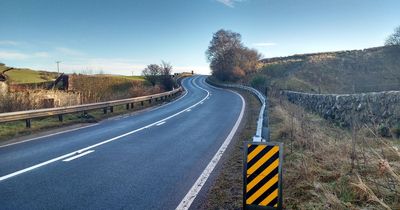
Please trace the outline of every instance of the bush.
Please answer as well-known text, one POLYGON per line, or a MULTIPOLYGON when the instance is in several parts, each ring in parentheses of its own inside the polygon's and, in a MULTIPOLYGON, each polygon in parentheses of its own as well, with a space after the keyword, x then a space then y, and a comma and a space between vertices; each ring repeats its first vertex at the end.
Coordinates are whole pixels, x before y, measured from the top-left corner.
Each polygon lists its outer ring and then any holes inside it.
POLYGON ((251 86, 257 89, 265 89, 263 88, 267 86, 267 80, 264 76, 258 75, 257 75, 253 77, 251 81, 251 86))
POLYGON ((391 137, 391 135, 389 127, 383 124, 381 124, 380 126, 379 124, 378 131, 379 135, 383 137, 391 137))
POLYGON ((392 133, 395 138, 400 138, 400 122, 395 126, 391 129, 391 131, 392 133))

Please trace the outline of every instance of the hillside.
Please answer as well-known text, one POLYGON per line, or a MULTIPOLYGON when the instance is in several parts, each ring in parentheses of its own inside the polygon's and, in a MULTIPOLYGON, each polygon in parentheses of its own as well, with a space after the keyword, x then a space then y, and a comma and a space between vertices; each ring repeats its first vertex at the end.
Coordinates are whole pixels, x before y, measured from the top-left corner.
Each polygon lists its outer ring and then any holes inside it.
MULTIPOLYGON (((33 70, 25 68, 14 68, 14 69, 7 72, 6 74, 8 77, 10 83, 17 84, 38 83, 53 81, 57 78, 58 74, 57 72, 53 72, 37 70, 33 70)), ((106 76, 111 78, 124 79, 132 81, 144 81, 144 78, 141 76, 131 76, 117 75, 107 74, 104 74, 100 75, 92 75, 102 77, 106 76)), ((0 73, 9 68, 11 68, 10 67, 3 65, 0 62, 0 73)))
POLYGON ((310 92, 333 93, 369 92, 373 91, 396 90, 400 90, 400 49, 395 47, 377 47, 369 49, 346 51, 319 53, 296 55, 292 56, 266 59, 262 60, 264 66, 259 73, 267 78, 270 85, 279 89, 285 89, 310 92))
MULTIPOLYGON (((9 71, 5 74, 8 76, 9 82, 16 84, 37 83, 52 81, 56 78, 58 74, 55 72, 40 71, 22 68, 16 68, 14 69, 9 71)), ((0 65, 0 72, 2 72, 7 69, 10 68, 4 65, 0 65)))

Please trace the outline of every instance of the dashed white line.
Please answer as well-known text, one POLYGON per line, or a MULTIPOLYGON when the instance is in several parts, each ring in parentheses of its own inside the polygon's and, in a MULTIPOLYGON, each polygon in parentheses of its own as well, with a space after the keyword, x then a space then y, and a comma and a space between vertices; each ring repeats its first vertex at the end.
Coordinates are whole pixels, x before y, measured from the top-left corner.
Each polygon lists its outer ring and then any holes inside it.
POLYGON ((161 122, 155 125, 158 126, 159 126, 166 123, 164 120, 163 122, 161 122))
POLYGON ((75 156, 73 156, 69 158, 63 160, 64 162, 68 162, 81 157, 91 153, 95 151, 94 150, 91 150, 84 152, 75 156))
MULTIPOLYGON (((201 100, 195 104, 174 114, 167 117, 158 121, 143 127, 126 133, 107 140, 98 143, 81 149, 61 156, 52 159, 38 164, 18 171, 12 173, 4 176, 0 177, 0 181, 2 181, 21 174, 32 170, 46 165, 55 162, 75 155, 78 153, 82 153, 89 150, 104 144, 114 141, 123 137, 127 136, 145 129, 172 118, 181 114, 194 107, 205 100, 209 96, 210 92, 207 90, 196 85, 194 85, 201 89, 207 92, 207 95, 201 100)), ((197 79, 198 77, 192 80, 192 81, 197 79)))

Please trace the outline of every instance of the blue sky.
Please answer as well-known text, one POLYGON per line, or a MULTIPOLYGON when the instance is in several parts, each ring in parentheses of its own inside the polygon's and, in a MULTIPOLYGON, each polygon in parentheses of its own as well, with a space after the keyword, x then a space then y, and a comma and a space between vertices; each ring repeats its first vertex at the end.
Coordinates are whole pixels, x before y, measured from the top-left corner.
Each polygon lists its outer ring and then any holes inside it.
POLYGON ((400 23, 400 1, 396 0, 188 0, 64 0, 0 0, 0 61, 10 66, 49 70, 56 70, 55 61, 61 60, 60 69, 64 72, 100 72, 129 75, 133 74, 138 75, 147 64, 159 63, 163 60, 170 62, 174 67, 175 72, 190 70, 200 73, 209 73, 209 65, 206 60, 205 53, 213 33, 222 28, 241 33, 243 41, 247 46, 257 49, 266 57, 286 56, 293 54, 367 48, 383 45, 385 39, 400 23))

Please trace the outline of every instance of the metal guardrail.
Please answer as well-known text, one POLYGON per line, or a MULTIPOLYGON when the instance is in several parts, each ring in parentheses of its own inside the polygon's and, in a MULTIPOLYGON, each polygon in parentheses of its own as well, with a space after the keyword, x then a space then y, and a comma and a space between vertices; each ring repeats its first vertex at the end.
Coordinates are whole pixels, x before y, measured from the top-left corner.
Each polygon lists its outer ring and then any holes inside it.
POLYGON ((259 116, 258 116, 256 133, 252 140, 255 142, 259 142, 268 141, 270 140, 269 133, 268 120, 267 103, 267 99, 264 95, 254 88, 248 86, 232 84, 224 84, 216 83, 207 79, 207 83, 208 82, 213 85, 224 87, 234 88, 238 88, 246 90, 257 96, 262 105, 260 109, 259 116))
POLYGON ((144 101, 149 101, 150 104, 153 100, 164 99, 168 98, 174 95, 183 90, 181 86, 178 88, 167 92, 145 96, 138 97, 111 101, 87 104, 73 106, 52 108, 41 109, 24 111, 12 112, 4 113, 0 113, 0 123, 7 122, 22 120, 26 120, 26 127, 31 128, 31 119, 45 117, 54 116, 58 115, 60 121, 63 121, 63 114, 67 114, 79 112, 85 112, 91 110, 99 109, 103 109, 106 115, 108 108, 112 113, 114 106, 122 105, 126 104, 126 108, 129 109, 129 107, 133 108, 135 103, 141 102, 142 106, 144 101))

